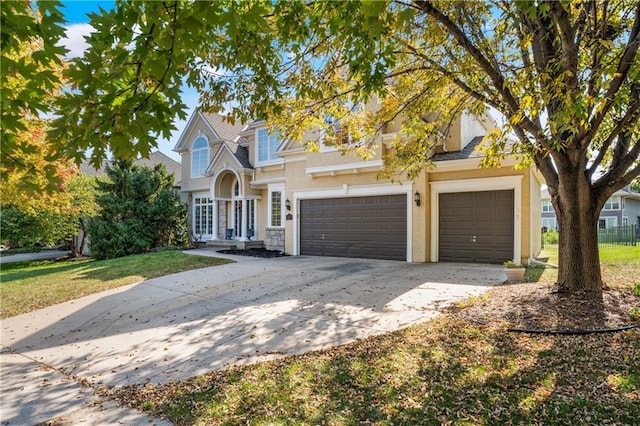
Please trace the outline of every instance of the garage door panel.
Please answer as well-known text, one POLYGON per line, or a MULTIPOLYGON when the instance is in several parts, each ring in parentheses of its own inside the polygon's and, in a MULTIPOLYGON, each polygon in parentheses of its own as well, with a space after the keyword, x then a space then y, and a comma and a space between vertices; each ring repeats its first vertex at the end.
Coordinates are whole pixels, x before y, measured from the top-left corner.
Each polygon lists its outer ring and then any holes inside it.
POLYGON ((514 190, 505 190, 501 191, 487 191, 439 194, 439 257, 441 261, 452 261, 490 263, 500 263, 513 257, 513 236, 514 218, 513 214, 514 196, 514 190))
POLYGON ((406 260, 407 233, 406 204, 406 195, 393 195, 389 196, 356 197, 312 200, 300 200, 300 253, 308 255, 357 257, 406 260))

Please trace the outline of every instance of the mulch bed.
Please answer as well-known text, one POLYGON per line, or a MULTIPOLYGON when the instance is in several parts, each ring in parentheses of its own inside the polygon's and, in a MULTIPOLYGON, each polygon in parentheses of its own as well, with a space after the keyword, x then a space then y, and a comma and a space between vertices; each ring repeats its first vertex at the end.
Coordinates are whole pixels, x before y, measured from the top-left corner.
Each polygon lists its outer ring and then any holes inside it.
POLYGON ((579 333, 586 332, 612 330, 628 326, 640 326, 640 322, 631 317, 631 311, 634 307, 640 309, 640 298, 629 292, 609 289, 604 291, 602 299, 595 300, 587 295, 557 293, 552 285, 537 283, 510 284, 506 283, 490 290, 487 297, 479 297, 472 303, 461 306, 452 306, 446 310, 468 320, 488 325, 503 326, 512 330, 527 330, 534 332, 557 333, 574 332, 579 333))
POLYGON ((234 249, 220 250, 217 252, 221 253, 235 255, 239 255, 255 257, 268 258, 273 258, 287 256, 289 255, 277 250, 272 250, 253 248, 251 249, 244 249, 246 250, 234 249))

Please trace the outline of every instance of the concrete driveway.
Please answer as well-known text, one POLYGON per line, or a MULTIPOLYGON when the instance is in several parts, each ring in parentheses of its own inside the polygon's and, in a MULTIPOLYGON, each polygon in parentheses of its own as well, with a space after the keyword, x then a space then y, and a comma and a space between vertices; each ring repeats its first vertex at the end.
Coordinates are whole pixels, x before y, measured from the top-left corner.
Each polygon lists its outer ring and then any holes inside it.
MULTIPOLYGON (((362 338, 406 327, 433 318, 444 305, 487 291, 488 287, 504 281, 504 273, 499 266, 456 264, 410 264, 401 262, 338 258, 292 257, 261 259, 236 256, 237 263, 180 273, 93 295, 1 321, 1 424, 34 424, 61 417, 72 423, 81 419, 89 424, 107 424, 119 421, 129 424, 149 424, 149 419, 135 412, 98 400, 93 387, 177 380, 238 364, 251 363, 347 343, 362 338)), ((188 251, 192 254, 219 255, 213 251, 188 251)))

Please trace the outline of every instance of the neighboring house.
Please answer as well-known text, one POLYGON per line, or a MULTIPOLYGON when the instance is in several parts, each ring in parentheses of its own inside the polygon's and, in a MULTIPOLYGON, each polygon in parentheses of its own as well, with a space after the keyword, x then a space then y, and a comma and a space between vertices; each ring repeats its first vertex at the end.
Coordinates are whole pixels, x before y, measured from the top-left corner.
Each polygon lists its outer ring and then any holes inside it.
MULTIPOLYGON (((607 228, 630 225, 636 225, 640 228, 640 193, 633 191, 627 186, 613 194, 606 202, 599 216, 599 228, 607 228)), ((548 229, 558 229, 556 215, 551 202, 550 196, 547 189, 543 189, 541 193, 542 226, 548 229)))
POLYGON ((338 256, 425 262, 441 261, 495 263, 511 260, 526 262, 540 251, 540 194, 541 176, 532 169, 515 170, 516 159, 508 157, 501 168, 479 169, 481 155, 475 149, 485 134, 495 126, 490 120, 465 115, 452 125, 446 145, 438 147, 433 159, 436 168, 425 170, 416 180, 397 183, 376 179, 397 128, 388 128, 378 137, 375 155, 368 160, 342 154, 334 148, 321 145, 320 152, 307 152, 299 142, 280 140, 277 135, 269 135, 265 121, 257 120, 245 126, 228 124, 220 115, 196 111, 189 120, 174 150, 182 154, 182 195, 188 201, 193 239, 214 246, 247 247, 257 245, 295 255, 338 256))

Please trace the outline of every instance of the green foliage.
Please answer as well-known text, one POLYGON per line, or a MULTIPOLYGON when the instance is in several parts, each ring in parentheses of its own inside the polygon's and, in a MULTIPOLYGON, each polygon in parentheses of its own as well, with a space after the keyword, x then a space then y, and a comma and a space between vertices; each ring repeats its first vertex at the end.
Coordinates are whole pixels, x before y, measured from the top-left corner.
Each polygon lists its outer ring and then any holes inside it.
MULTIPOLYGON (((505 116, 505 128, 490 133, 483 148, 486 166, 496 166, 508 153, 517 157, 523 166, 535 161, 553 192, 566 170, 587 165, 589 176, 602 167, 607 172, 592 187, 605 198, 638 176, 638 97, 640 74, 637 40, 640 21, 634 2, 616 1, 590 3, 552 2, 457 2, 443 1, 404 3, 385 1, 318 2, 286 2, 221 0, 216 2, 146 1, 118 1, 113 9, 91 15, 92 32, 84 57, 75 59, 65 73, 74 88, 58 97, 58 115, 50 135, 56 146, 78 160, 90 146, 95 165, 110 151, 119 159, 148 154, 159 136, 167 137, 174 128, 174 118, 185 118, 186 105, 181 100, 180 87, 184 82, 199 91, 204 110, 228 108, 233 119, 264 117, 288 137, 299 141, 307 129, 322 127, 326 132, 316 132, 344 150, 369 156, 380 135, 399 122, 398 135, 385 156, 388 177, 400 170, 415 178, 428 164, 436 146, 447 141, 451 122, 465 112, 484 114, 489 106, 505 116), (352 138, 332 138, 332 116, 352 138), (352 106, 365 104, 373 99, 380 101, 379 109, 355 111, 352 106), (505 142, 507 135, 516 135, 515 144, 505 142)), ((55 3, 37 2, 47 18, 35 31, 43 41, 45 56, 51 56, 60 25, 55 3)), ((25 18, 26 10, 2 6, 7 27, 26 25, 15 40, 24 40, 35 18, 25 18)), ((2 37, 12 41, 9 30, 2 37)))
POLYGON ((168 174, 163 166, 159 165, 152 169, 135 165, 131 160, 117 160, 113 166, 106 169, 108 180, 98 181, 98 189, 101 195, 96 199, 101 211, 89 224, 92 256, 98 259, 107 259, 145 252, 158 247, 173 245, 182 247, 187 243, 186 220, 186 207, 173 191, 173 177, 168 174))
POLYGON ((552 229, 548 230, 542 234, 543 243, 546 245, 551 244, 558 244, 559 239, 559 235, 557 231, 552 229))
POLYGON ((61 177, 56 162, 60 154, 60 146, 42 147, 37 143, 40 138, 33 135, 34 131, 38 132, 45 128, 39 115, 52 112, 52 100, 61 85, 61 71, 63 64, 61 57, 67 51, 58 44, 64 34, 62 13, 58 10, 61 5, 59 1, 2 1, 0 5, 0 74, 2 81, 0 88, 0 102, 2 106, 2 116, 0 122, 0 149, 2 153, 0 165, 3 185, 9 178, 13 179, 12 186, 19 186, 21 190, 47 189, 51 192, 56 189, 53 184, 61 184, 61 177))
POLYGON ((66 214, 62 214, 49 210, 44 210, 34 213, 26 212, 13 205, 6 205, 1 207, 0 214, 2 233, 2 241, 8 241, 13 246, 27 246, 40 245, 47 246, 62 242, 68 236, 74 234, 77 230, 77 223, 74 217, 66 214))
POLYGON ((83 246, 75 247, 73 238, 81 229, 86 235, 86 229, 84 225, 89 218, 96 214, 97 206, 95 200, 95 178, 79 175, 70 179, 64 193, 54 196, 33 202, 24 202, 20 205, 7 203, 2 205, 0 212, 2 220, 2 239, 10 241, 12 245, 20 246, 37 244, 48 245, 64 242, 70 244, 73 256, 79 256, 83 250, 83 246))
POLYGON ((22 121, 27 113, 35 115, 41 112, 50 110, 48 96, 51 90, 60 84, 59 76, 52 72, 53 67, 62 63, 60 57, 67 51, 57 43, 64 36, 63 17, 59 9, 62 4, 58 1, 33 2, 23 1, 0 2, 0 50, 2 54, 0 64, 0 73, 3 79, 3 83, 12 78, 23 80, 26 83, 17 89, 3 85, 0 91, 3 108, 2 127, 3 152, 11 146, 10 142, 16 131, 26 129, 22 121), (24 56, 24 50, 37 46, 30 56, 24 56))

